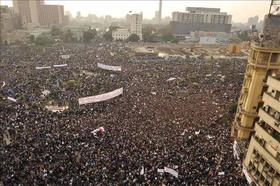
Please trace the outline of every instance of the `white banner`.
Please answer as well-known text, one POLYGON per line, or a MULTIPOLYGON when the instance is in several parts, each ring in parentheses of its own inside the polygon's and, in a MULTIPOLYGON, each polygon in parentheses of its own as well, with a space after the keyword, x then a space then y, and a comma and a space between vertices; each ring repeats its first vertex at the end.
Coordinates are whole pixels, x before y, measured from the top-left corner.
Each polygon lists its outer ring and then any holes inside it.
POLYGON ((98 62, 97 66, 102 69, 106 70, 117 71, 121 71, 121 66, 112 66, 99 63, 98 62))
POLYGON ((238 159, 239 161, 240 157, 239 159, 240 151, 237 141, 235 139, 233 146, 233 150, 234 158, 238 159))
POLYGON ((52 68, 50 66, 46 66, 44 67, 36 67, 37 70, 50 69, 52 68))
POLYGON ((57 65, 53 65, 54 68, 65 67, 69 66, 67 65, 69 64, 59 64, 57 65))
POLYGON ((4 80, 3 83, 1 87, 1 88, 5 87, 6 84, 4 80))
POLYGON ((168 173, 172 175, 177 178, 178 178, 178 172, 170 168, 166 167, 164 167, 164 172, 168 173))
POLYGON ((242 170, 245 176, 248 183, 249 184, 253 183, 252 182, 252 180, 247 171, 244 167, 243 170, 242 170))
POLYGON ((87 97, 81 98, 79 98, 79 105, 87 104, 90 103, 94 103, 108 100, 118 96, 122 94, 123 94, 123 88, 119 88, 121 89, 117 89, 111 92, 106 93, 99 95, 87 97))
POLYGON ((61 55, 61 58, 64 59, 69 59, 70 57, 70 55, 61 55))
POLYGON ((11 97, 7 97, 7 99, 11 101, 16 103, 18 101, 16 99, 11 97))

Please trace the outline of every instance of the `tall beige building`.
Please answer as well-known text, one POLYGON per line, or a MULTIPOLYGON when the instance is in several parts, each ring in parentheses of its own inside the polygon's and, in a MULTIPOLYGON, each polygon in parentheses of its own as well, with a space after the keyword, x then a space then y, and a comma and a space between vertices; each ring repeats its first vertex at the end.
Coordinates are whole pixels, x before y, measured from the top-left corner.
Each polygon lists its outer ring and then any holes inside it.
POLYGON ((58 5, 44 5, 41 11, 42 11, 41 15, 40 16, 40 25, 43 26, 59 25, 63 25, 64 23, 64 6, 58 5))
POLYGON ((135 34, 139 36, 139 37, 141 41, 143 37, 142 36, 142 27, 143 15, 142 13, 138 14, 135 13, 131 14, 127 14, 127 21, 129 25, 129 31, 131 34, 135 34))
POLYGON ((64 15, 64 7, 60 5, 45 5, 45 4, 44 0, 13 0, 13 5, 15 12, 19 14, 20 15, 22 20, 22 24, 26 27, 31 27, 45 26, 60 25, 64 25, 67 20, 64 15))
POLYGON ((21 18, 23 26, 24 25, 29 24, 33 24, 34 26, 38 26, 39 24, 39 19, 40 9, 43 4, 44 6, 44 0, 13 0, 13 5, 15 13, 19 14, 21 18))
POLYGON ((249 180, 251 180, 259 185, 263 185, 280 186, 280 76, 268 76, 267 81, 264 87, 266 89, 263 94, 262 103, 263 101, 263 106, 259 109, 258 116, 259 118, 256 122, 254 128, 255 134, 251 138, 250 144, 244 162, 244 172, 249 176, 249 180))
POLYGON ((243 164, 243 171, 248 181, 260 186, 266 185, 271 186, 280 186, 280 75, 280 15, 270 15, 265 17, 264 23, 263 36, 252 44, 248 58, 248 63, 238 104, 236 115, 232 127, 232 136, 236 138, 238 143, 242 144, 243 141, 250 140, 249 147, 240 150, 246 154, 243 164))

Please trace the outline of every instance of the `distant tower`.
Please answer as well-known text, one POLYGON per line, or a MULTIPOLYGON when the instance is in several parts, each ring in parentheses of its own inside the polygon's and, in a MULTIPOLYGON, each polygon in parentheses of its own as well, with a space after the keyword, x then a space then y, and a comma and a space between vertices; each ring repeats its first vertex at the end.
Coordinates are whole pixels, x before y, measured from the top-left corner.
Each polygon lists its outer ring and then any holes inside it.
POLYGON ((159 0, 159 9, 158 20, 159 24, 161 22, 162 14, 162 0, 159 0))

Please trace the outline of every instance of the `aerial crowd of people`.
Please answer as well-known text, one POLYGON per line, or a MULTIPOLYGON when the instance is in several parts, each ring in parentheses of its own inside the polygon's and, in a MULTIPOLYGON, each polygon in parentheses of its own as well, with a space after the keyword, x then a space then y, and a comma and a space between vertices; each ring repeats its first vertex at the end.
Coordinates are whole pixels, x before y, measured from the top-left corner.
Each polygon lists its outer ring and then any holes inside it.
POLYGON ((239 59, 226 60, 218 59, 176 59, 165 61, 154 58, 149 62, 149 57, 133 57, 134 52, 123 44, 109 43, 99 43, 90 45, 55 45, 51 47, 39 48, 28 46, 9 46, 1 48, 0 79, 0 135, 2 139, 0 145, 0 185, 148 185, 242 185, 246 183, 240 164, 233 158, 233 141, 230 136, 230 124, 232 120, 234 107, 240 93, 246 61, 239 59), (123 87, 123 95, 107 101, 79 106, 77 102, 78 98, 105 93, 123 87), (123 71, 115 72, 98 68, 96 63, 121 66, 123 71), (53 112, 45 108, 49 105, 68 106, 63 112, 53 112), (101 132, 95 132, 99 127, 103 127, 101 132), (53 66, 67 64, 58 68, 53 66), (51 67, 41 69, 35 67, 51 67), (62 54, 69 57, 62 58, 62 54))

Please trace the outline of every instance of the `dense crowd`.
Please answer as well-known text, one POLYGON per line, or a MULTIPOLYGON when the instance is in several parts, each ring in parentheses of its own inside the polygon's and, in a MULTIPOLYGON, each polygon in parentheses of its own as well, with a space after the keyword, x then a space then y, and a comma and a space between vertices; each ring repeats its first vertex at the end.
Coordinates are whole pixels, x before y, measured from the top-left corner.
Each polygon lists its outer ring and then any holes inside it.
POLYGON ((244 60, 236 60, 234 65, 233 60, 208 60, 198 59, 170 60, 166 61, 153 59, 150 63, 148 58, 134 57, 130 60, 134 52, 120 44, 103 43, 85 46, 81 45, 57 46, 43 48, 23 47, 7 47, 1 49, 0 78, 0 135, 3 136, 0 146, 0 185, 121 185, 187 185, 242 185, 246 183, 241 173, 241 168, 233 157, 232 141, 230 137, 230 124, 232 117, 232 109, 238 97, 246 64, 244 60), (44 107, 49 104, 67 105, 81 97, 105 93, 121 87, 125 88, 123 95, 108 101, 86 105, 82 107, 74 106, 61 113, 50 112, 44 107), (122 66, 122 72, 112 72, 97 68, 97 63, 122 66), (165 167, 170 168, 178 172, 178 178, 166 173, 161 173, 157 171, 165 167), (56 64, 67 64, 67 67, 38 70, 35 66, 51 66, 56 64), (99 127, 104 127, 105 134, 96 134, 92 132, 99 127), (47 90, 51 93, 42 97, 43 90, 47 90), (70 55, 70 59, 62 59, 61 55, 70 55), (17 103, 6 98, 11 97, 17 100, 17 103))

